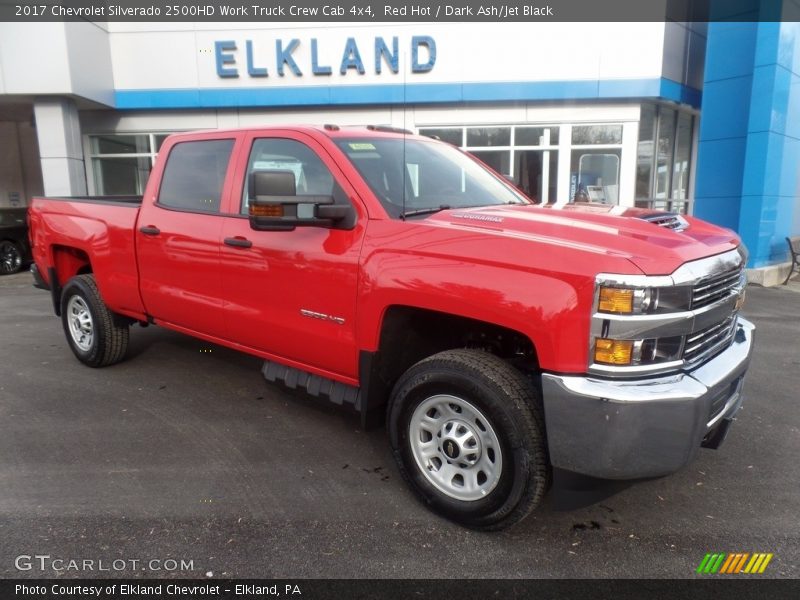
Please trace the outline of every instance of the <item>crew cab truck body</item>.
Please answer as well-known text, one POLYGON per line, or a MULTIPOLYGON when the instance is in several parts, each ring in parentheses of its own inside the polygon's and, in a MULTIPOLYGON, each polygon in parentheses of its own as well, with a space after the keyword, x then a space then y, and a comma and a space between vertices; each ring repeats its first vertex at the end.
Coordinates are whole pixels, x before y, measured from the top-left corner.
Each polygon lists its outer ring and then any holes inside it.
POLYGON ((444 143, 383 128, 349 129, 328 126, 248 129, 173 135, 164 143, 142 198, 34 198, 29 212, 36 284, 49 290, 74 354, 89 366, 106 366, 124 359, 131 323, 156 324, 265 358, 264 377, 356 409, 367 426, 385 419, 398 466, 413 489, 433 509, 468 526, 487 529, 505 527, 523 518, 543 499, 554 467, 599 478, 628 479, 666 475, 690 462, 701 446, 718 447, 742 402, 742 380, 752 352, 753 326, 737 314, 744 296, 745 250, 734 233, 689 217, 599 205, 538 207, 480 162, 444 143))

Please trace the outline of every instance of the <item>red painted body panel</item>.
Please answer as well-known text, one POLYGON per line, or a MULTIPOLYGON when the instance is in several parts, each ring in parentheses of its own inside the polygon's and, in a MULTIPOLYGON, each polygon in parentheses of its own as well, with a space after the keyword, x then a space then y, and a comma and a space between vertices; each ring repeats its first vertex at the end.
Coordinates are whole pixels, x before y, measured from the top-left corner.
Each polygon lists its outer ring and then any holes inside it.
POLYGON ((156 236, 147 236, 137 230, 137 253, 141 276, 140 283, 142 299, 147 313, 161 321, 218 337, 226 337, 221 274, 220 249, 221 218, 207 215, 166 210, 157 206, 151 206, 149 210, 143 209, 142 225, 156 227, 162 232, 156 236))
POLYGON ((358 377, 358 348, 356 342, 356 293, 358 288, 359 258, 368 220, 366 211, 358 194, 326 150, 313 137, 286 130, 269 130, 269 137, 292 138, 303 142, 316 152, 340 184, 356 209, 358 220, 354 230, 301 227, 289 232, 253 231, 246 217, 240 216, 249 151, 254 140, 265 136, 256 132, 245 134, 242 154, 236 164, 234 180, 227 207, 227 213, 238 215, 224 218, 222 238, 237 238, 252 241, 252 248, 222 246, 222 287, 225 293, 225 312, 227 316, 227 338, 249 349, 266 352, 343 376, 354 382, 358 377), (302 316, 301 309, 342 319, 341 323, 302 316))
MULTIPOLYGON (((353 136, 352 131, 328 131, 312 128, 285 128, 183 134, 169 138, 152 173, 141 208, 35 198, 30 211, 34 259, 45 275, 60 247, 75 248, 79 256, 62 256, 57 266, 61 283, 77 272, 83 255, 89 260, 104 299, 112 310, 139 318, 150 317, 158 323, 206 339, 353 384, 358 382, 358 351, 378 349, 382 319, 389 307, 400 305, 423 308, 489 322, 518 331, 532 340, 542 369, 567 373, 583 373, 587 364, 587 341, 595 275, 600 272, 627 274, 669 274, 685 262, 731 250, 740 242, 734 233, 690 218, 690 228, 680 233, 634 218, 636 209, 571 205, 562 210, 532 206, 498 206, 453 210, 404 221, 390 218, 364 181, 334 142, 338 136, 353 136), (285 137, 304 142, 318 154, 351 200, 359 218, 353 230, 300 227, 288 232, 253 231, 239 212, 251 140, 261 137, 285 137), (180 141, 226 138, 236 140, 224 187, 220 215, 167 210, 157 205, 158 187, 170 149, 180 141), (252 241, 250 249, 225 245, 222 240, 233 237, 252 241), (341 323, 301 315, 302 309, 342 319, 341 323), (147 236, 138 231, 143 225, 160 228, 158 236, 147 236)), ((395 136, 399 134, 360 130, 357 137, 395 136)))
POLYGON ((104 300, 118 312, 138 318, 144 318, 145 312, 139 292, 139 277, 134 244, 134 234, 138 210, 136 205, 127 206, 89 202, 52 200, 44 198, 34 198, 30 211, 30 233, 34 260, 43 276, 47 278, 48 268, 58 266, 59 283, 62 285, 88 263, 77 256, 82 254, 85 259, 90 259, 94 270, 102 274, 97 283, 104 300), (61 248, 75 250, 79 252, 62 252, 61 248))

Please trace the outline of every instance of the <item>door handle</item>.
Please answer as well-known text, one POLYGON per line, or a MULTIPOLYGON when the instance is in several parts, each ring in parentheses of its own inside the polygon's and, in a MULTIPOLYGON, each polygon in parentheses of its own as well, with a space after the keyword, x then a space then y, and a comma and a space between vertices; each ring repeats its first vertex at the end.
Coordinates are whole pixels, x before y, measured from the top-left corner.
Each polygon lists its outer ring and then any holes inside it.
POLYGON ((248 248, 252 247, 252 242, 246 238, 240 237, 235 237, 231 238, 225 238, 224 243, 229 246, 241 248, 248 248))
POLYGON ((160 234, 160 229, 154 226, 143 226, 138 230, 143 234, 153 236, 160 234))

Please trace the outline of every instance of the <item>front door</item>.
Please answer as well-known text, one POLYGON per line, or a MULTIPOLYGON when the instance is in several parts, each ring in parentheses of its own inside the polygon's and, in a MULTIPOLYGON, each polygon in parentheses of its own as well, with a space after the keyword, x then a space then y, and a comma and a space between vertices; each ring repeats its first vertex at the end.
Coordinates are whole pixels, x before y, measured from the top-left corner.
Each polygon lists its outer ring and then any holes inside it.
POLYGON ((251 135, 246 140, 247 160, 241 160, 235 179, 241 183, 238 208, 241 216, 224 218, 221 252, 222 278, 230 339, 299 367, 311 365, 330 374, 356 380, 358 376, 358 357, 355 339, 356 299, 359 271, 358 262, 366 221, 365 214, 352 188, 324 148, 311 138, 294 132, 272 132, 269 137, 251 135), (247 175, 254 170, 290 171, 295 175, 297 195, 333 195, 338 203, 352 202, 359 215, 355 227, 349 230, 331 228, 300 226, 291 231, 256 231, 251 229, 247 215, 248 196, 247 175))

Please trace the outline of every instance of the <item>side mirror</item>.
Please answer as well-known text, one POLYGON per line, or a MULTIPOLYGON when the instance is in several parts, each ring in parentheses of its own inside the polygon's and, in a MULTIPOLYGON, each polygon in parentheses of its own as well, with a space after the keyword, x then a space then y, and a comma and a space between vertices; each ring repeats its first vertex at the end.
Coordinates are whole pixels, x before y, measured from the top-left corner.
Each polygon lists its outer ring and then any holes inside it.
POLYGON ((289 231, 298 226, 333 227, 339 222, 354 216, 353 208, 348 204, 336 204, 333 195, 296 195, 295 174, 291 171, 277 171, 255 170, 248 177, 249 202, 248 211, 251 228, 255 230, 272 231, 289 231))

